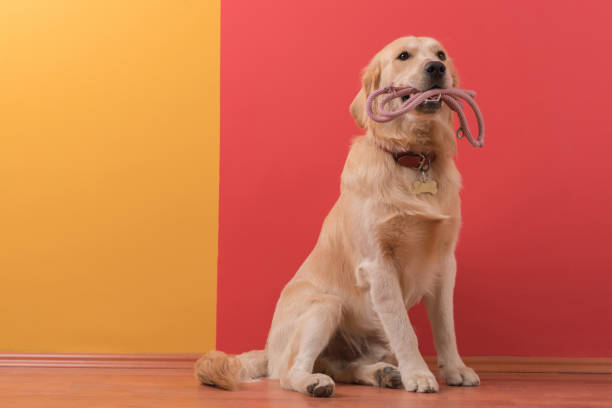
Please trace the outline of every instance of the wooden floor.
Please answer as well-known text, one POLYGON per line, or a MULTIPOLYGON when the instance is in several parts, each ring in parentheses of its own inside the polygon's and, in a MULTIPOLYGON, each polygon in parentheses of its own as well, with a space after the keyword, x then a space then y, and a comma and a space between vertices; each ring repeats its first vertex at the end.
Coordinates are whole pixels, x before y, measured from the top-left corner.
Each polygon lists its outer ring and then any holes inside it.
POLYGON ((334 396, 329 399, 317 399, 296 393, 282 390, 277 381, 265 380, 241 385, 240 390, 233 392, 219 390, 199 385, 189 369, 132 369, 0 367, 0 407, 20 408, 121 407, 170 407, 174 408, 191 407, 213 408, 220 407, 285 407, 346 407, 350 408, 433 407, 612 407, 612 374, 481 373, 482 386, 474 388, 467 388, 442 386, 438 394, 416 394, 403 391, 353 385, 339 385, 334 396))

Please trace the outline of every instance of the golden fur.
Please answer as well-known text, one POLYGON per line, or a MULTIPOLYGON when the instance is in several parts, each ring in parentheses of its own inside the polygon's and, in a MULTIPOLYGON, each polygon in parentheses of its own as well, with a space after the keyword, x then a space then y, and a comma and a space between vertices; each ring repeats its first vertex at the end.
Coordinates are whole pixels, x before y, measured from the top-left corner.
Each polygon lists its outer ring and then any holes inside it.
MULTIPOLYGON (((445 105, 435 113, 412 112, 387 123, 375 123, 365 114, 365 101, 369 92, 392 83, 426 89, 423 67, 428 61, 438 60, 437 53, 444 48, 432 38, 404 37, 392 42, 374 57, 363 73, 362 88, 353 101, 350 110, 359 126, 368 131, 353 142, 341 178, 341 195, 324 222, 316 246, 281 293, 274 315, 265 350, 230 356, 217 352, 206 353, 196 364, 196 374, 202 383, 232 389, 239 381, 262 376, 279 379, 284 388, 322 397, 329 396, 334 392, 334 381, 403 388, 418 392, 436 392, 438 384, 418 351, 417 339, 405 310, 424 299, 433 330, 441 376, 451 385, 478 385, 479 379, 475 372, 464 364, 457 351, 454 330, 452 300, 456 268, 454 253, 461 221, 459 193, 461 180, 453 160, 456 149, 451 112, 445 105), (420 175, 413 169, 399 166, 381 147, 394 151, 435 152, 437 156, 428 173, 439 185, 437 194, 414 194, 411 187, 420 175), (413 56, 405 62, 396 58, 404 50, 413 56)), ((447 59, 444 87, 456 86, 458 79, 451 60, 447 59)))

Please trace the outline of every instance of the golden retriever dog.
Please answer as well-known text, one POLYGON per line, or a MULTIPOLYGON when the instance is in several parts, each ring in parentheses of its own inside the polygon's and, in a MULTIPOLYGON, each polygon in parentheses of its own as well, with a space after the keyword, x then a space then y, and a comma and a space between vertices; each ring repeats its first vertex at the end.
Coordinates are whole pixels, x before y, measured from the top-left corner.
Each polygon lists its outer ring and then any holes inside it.
MULTIPOLYGON (((457 349, 453 316, 453 294, 456 271, 455 249, 461 222, 459 191, 461 187, 461 178, 453 159, 456 152, 456 141, 451 110, 440 101, 428 100, 412 111, 387 123, 374 122, 366 113, 366 98, 374 90, 392 85, 412 87, 422 91, 434 88, 457 87, 458 80, 453 63, 440 43, 432 38, 404 37, 392 42, 376 54, 364 71, 361 89, 349 108, 357 124, 367 132, 354 140, 342 173, 340 196, 324 221, 316 246, 283 290, 277 303, 265 350, 257 350, 234 356, 217 351, 208 352, 196 362, 196 377, 204 384, 232 390, 241 381, 262 377, 279 379, 282 387, 316 397, 329 397, 334 393, 335 382, 363 384, 426 393, 439 391, 438 383, 419 352, 417 339, 406 310, 424 299, 433 332, 440 376, 448 385, 473 386, 480 384, 478 375, 462 361, 457 349), (414 168, 402 165, 397 160, 397 154, 406 152, 429 159, 426 167, 414 168), (424 192, 416 189, 418 183, 436 181, 435 191, 424 192)), ((396 99, 389 104, 396 109, 402 103, 396 99)))

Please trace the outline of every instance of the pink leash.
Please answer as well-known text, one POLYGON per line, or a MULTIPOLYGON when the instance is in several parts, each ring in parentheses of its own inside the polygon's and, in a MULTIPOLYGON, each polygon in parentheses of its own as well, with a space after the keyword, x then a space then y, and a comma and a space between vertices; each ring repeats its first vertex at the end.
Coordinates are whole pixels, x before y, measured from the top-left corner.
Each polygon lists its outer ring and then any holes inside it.
POLYGON ((473 98, 477 95, 474 91, 455 88, 439 89, 433 89, 422 92, 410 87, 396 87, 392 86, 380 89, 372 93, 368 98, 366 103, 368 115, 374 120, 378 122, 388 122, 414 109, 423 102, 430 98, 438 96, 457 114, 460 122, 460 126, 457 130, 456 134, 458 138, 462 138, 464 134, 474 147, 483 147, 485 130, 484 121, 481 113, 476 103, 473 98), (473 138, 460 99, 465 100, 471 107, 477 119, 479 131, 477 140, 473 138), (394 111, 387 111, 383 108, 389 101, 407 95, 411 95, 409 99, 402 104, 400 108, 394 111), (379 100, 378 105, 378 113, 374 113, 373 107, 375 99, 382 94, 388 94, 379 100))

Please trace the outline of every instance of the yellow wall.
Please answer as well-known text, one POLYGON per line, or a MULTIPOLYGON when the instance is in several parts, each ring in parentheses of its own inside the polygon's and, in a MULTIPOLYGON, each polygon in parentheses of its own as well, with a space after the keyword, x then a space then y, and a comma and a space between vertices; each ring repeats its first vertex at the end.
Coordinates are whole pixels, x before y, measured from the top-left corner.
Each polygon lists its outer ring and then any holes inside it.
POLYGON ((214 348, 215 335, 219 132, 219 0, 1 0, 0 5, 0 350, 31 352, 193 352, 214 348))

